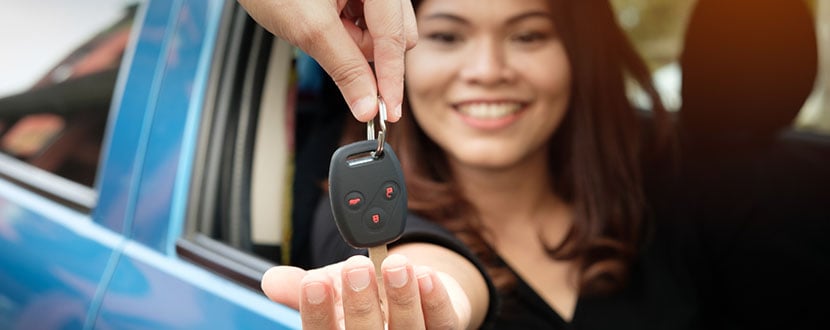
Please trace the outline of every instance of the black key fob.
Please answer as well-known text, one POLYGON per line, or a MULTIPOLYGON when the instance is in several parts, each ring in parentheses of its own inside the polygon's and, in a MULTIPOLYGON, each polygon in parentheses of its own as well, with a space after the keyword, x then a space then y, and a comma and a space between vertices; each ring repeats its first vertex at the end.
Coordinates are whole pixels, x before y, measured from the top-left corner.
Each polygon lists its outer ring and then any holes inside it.
POLYGON ((331 159, 329 174, 329 196, 334 217, 338 228, 344 240, 355 248, 367 248, 390 243, 398 239, 404 231, 407 212, 407 194, 402 170, 396 155, 388 144, 384 143, 382 152, 375 152, 379 145, 377 140, 365 140, 343 146, 336 150, 331 159))

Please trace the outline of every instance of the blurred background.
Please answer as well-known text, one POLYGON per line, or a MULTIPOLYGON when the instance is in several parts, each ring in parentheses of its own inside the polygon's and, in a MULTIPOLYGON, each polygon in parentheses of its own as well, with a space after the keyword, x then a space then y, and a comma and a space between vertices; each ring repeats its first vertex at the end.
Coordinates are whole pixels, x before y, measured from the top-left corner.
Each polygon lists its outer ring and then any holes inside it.
MULTIPOLYGON (((679 56, 682 50, 684 35, 689 16, 696 2, 695 0, 610 0, 616 8, 620 24, 626 29, 635 45, 645 58, 653 72, 664 101, 670 110, 678 110, 682 102, 680 95, 681 73, 678 63, 679 56)), ((800 112, 795 125, 797 129, 826 133, 830 133, 830 84, 826 81, 830 74, 830 1, 810 0, 792 0, 796 1, 806 1, 815 16, 817 37, 819 42, 819 71, 814 91, 800 112)))

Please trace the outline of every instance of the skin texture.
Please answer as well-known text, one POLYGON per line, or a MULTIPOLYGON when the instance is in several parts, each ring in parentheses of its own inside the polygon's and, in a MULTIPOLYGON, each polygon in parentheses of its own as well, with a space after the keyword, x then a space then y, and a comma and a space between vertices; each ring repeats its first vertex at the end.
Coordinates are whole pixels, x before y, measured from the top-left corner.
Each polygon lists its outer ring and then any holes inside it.
POLYGON ((389 121, 394 122, 400 118, 403 91, 404 53, 415 45, 418 38, 412 6, 410 0, 239 0, 239 2, 256 21, 269 31, 295 45, 317 60, 338 86, 356 118, 364 122, 374 118, 378 110, 377 96, 382 96, 387 105, 389 121), (369 62, 374 62, 375 72, 371 68, 369 62))
MULTIPOLYGON (((571 75, 569 61, 554 25, 551 5, 546 0, 428 0, 419 5, 417 19, 421 42, 408 53, 406 64, 407 95, 416 121, 448 155, 450 168, 464 193, 480 213, 484 225, 500 235, 489 242, 505 260, 527 280, 553 308, 569 319, 576 304, 577 290, 571 276, 574 265, 549 258, 540 239, 556 242, 569 227, 571 216, 570 207, 555 194, 549 184, 547 144, 567 111, 571 90, 571 75)), ((490 298, 483 276, 467 259, 443 247, 424 243, 410 243, 394 247, 382 267, 387 297, 388 325, 390 329, 450 329, 479 328, 486 314, 490 298)), ((263 276, 262 288, 270 299, 300 310, 305 329, 381 329, 385 317, 379 304, 372 265, 368 258, 357 256, 336 264, 310 271, 288 266, 277 266, 263 276)))

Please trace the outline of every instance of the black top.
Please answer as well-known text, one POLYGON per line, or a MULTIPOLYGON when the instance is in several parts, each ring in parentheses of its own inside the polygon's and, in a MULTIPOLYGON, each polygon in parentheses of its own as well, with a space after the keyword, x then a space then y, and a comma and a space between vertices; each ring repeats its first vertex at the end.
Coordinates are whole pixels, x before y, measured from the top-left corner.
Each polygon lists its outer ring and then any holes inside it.
POLYGON ((583 296, 579 297, 573 319, 568 323, 555 311, 519 276, 516 288, 510 293, 501 295, 502 305, 499 316, 495 319, 494 328, 501 329, 512 327, 521 329, 700 329, 700 313, 695 281, 688 271, 690 267, 684 266, 689 260, 684 251, 672 245, 677 240, 667 240, 663 242, 655 242, 644 249, 642 258, 633 266, 628 285, 618 293, 599 296, 583 296))
MULTIPOLYGON (((479 260, 456 238, 441 227, 416 215, 410 215, 407 220, 407 227, 403 236, 396 244, 415 241, 437 244, 457 252, 472 261, 485 275, 490 290, 491 302, 484 328, 502 329, 512 327, 519 329, 691 329, 698 328, 699 316, 696 287, 689 265, 696 257, 691 251, 693 235, 679 223, 668 226, 651 227, 649 243, 644 246, 642 258, 634 265, 629 284, 624 290, 612 295, 579 298, 572 322, 565 322, 519 275, 515 289, 503 294, 496 290, 479 260)), ((331 216, 328 200, 324 198, 318 208, 312 228, 312 267, 318 267, 343 260, 353 255, 366 253, 366 251, 352 248, 343 241, 331 216)))

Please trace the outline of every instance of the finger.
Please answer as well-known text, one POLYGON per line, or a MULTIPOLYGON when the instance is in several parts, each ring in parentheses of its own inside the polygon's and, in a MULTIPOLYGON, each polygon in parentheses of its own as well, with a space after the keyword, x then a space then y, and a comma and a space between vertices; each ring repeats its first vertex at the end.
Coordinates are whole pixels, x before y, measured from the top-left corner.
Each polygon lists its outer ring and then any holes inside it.
POLYGON ((374 49, 373 40, 369 32, 354 24, 354 21, 348 18, 341 18, 342 25, 358 47, 365 58, 369 62, 374 62, 374 49))
POLYGON ((377 110, 377 85, 374 73, 369 66, 367 59, 349 35, 339 17, 339 12, 346 3, 341 3, 339 8, 326 1, 262 1, 240 0, 240 3, 255 20, 271 32, 295 45, 314 58, 331 77, 338 86, 353 114, 359 120, 365 122, 373 118, 377 110))
POLYGON ((362 0, 347 0, 345 6, 341 12, 340 17, 342 25, 355 43, 361 51, 364 56, 369 62, 373 62, 373 41, 366 27, 362 0))
POLYGON ((403 15, 404 27, 404 34, 406 38, 406 50, 413 48, 416 44, 418 40, 418 34, 416 20, 411 0, 401 0, 402 2, 403 15))
POLYGON ((377 77, 377 85, 380 93, 388 107, 387 119, 391 122, 397 121, 401 115, 401 107, 403 91, 404 61, 404 55, 406 48, 406 39, 404 25, 403 5, 401 1, 379 0, 366 0, 364 6, 364 13, 368 29, 374 44, 374 53, 375 73, 377 77))
POLYGON ((357 43, 364 46, 370 42, 359 40, 363 37, 352 36, 348 29, 355 29, 354 22, 348 19, 340 18, 336 8, 320 8, 320 12, 307 18, 312 22, 299 22, 295 33, 294 44, 316 60, 337 85, 356 119, 365 122, 375 117, 377 110, 377 99, 378 91, 374 73, 369 65, 369 61, 357 43))
POLYGON ((377 282, 375 281, 374 268, 370 260, 364 256, 355 256, 350 258, 344 263, 342 271, 342 286, 343 312, 345 323, 347 329, 383 329, 384 322, 378 298, 377 282))
POLYGON ((417 279, 421 301, 421 306, 424 316, 425 324, 427 329, 454 329, 458 328, 459 320, 450 300, 449 295, 442 282, 435 272, 431 268, 424 266, 419 266, 415 268, 415 275, 417 279))
MULTIPOLYGON (((362 2, 356 1, 350 1, 344 9, 344 13, 341 16, 341 20, 346 30, 358 46, 361 51, 370 62, 374 61, 374 53, 373 40, 371 35, 366 29, 355 22, 360 21, 366 22, 363 13, 362 2)), ((411 0, 402 0, 404 37, 406 41, 405 46, 406 51, 412 48, 417 44, 418 38, 418 34, 415 16, 411 0)))
POLYGON ((331 280, 327 275, 320 271, 309 271, 300 283, 301 290, 300 309, 303 329, 323 329, 327 330, 336 328, 338 323, 334 307, 334 301, 332 284, 331 280))
POLYGON ((266 271, 261 280, 261 287, 266 296, 273 301, 277 302, 297 310, 299 309, 300 292, 297 289, 303 278, 306 274, 306 271, 296 267, 284 266, 273 267, 266 271))
POLYGON ((342 35, 332 39, 320 41, 322 45, 314 46, 307 51, 309 55, 315 58, 321 66, 331 77, 340 90, 356 119, 363 122, 367 122, 376 116, 377 110, 377 99, 378 91, 374 73, 372 71, 366 58, 341 26, 337 33, 331 35, 342 35))
POLYGON ((415 278, 412 266, 404 255, 396 254, 392 254, 384 260, 382 267, 384 276, 385 287, 387 299, 389 324, 389 329, 422 329, 425 327, 424 318, 421 308, 421 304, 418 283, 415 278))

